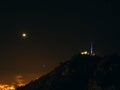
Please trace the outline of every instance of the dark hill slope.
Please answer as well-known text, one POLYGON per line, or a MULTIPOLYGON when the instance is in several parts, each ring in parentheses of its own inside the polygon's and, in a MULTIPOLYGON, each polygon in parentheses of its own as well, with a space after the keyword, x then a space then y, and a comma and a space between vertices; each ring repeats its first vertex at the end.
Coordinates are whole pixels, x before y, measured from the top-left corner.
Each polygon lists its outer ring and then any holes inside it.
POLYGON ((45 75, 37 80, 31 82, 27 85, 23 87, 17 88, 17 90, 120 90, 120 57, 115 55, 113 56, 106 57, 102 58, 96 56, 80 55, 75 55, 72 59, 63 63, 58 67, 54 70, 46 75, 45 75))

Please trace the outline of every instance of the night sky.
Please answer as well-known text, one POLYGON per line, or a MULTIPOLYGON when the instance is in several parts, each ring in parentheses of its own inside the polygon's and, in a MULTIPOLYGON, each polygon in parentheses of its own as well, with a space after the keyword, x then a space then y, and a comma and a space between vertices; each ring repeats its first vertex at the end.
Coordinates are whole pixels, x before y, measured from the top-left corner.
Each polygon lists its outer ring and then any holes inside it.
POLYGON ((118 52, 120 51, 120 32, 119 21, 120 19, 118 14, 119 10, 116 3, 114 6, 112 0, 66 0, 56 1, 58 0, 52 1, 36 1, 24 0, 26 1, 18 0, 11 2, 10 0, 0 3, 0 72, 0 83, 8 83, 15 82, 15 77, 19 75, 23 76, 25 83, 40 76, 50 71, 61 62, 67 60, 72 56, 82 50, 89 50, 91 41, 93 44, 94 52, 99 55, 105 55, 118 52), (21 35, 24 31, 28 35, 26 39, 22 38, 21 35))

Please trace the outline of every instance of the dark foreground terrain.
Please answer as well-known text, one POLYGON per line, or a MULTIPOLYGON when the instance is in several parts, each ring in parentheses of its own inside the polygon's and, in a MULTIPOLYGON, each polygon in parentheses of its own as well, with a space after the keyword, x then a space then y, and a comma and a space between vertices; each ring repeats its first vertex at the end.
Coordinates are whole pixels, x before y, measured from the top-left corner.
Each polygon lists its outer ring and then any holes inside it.
POLYGON ((72 57, 71 60, 66 61, 65 63, 61 63, 59 67, 55 68, 54 70, 40 78, 34 81, 32 81, 28 84, 26 86, 17 88, 17 90, 120 90, 120 56, 118 55, 114 55, 103 57, 94 56, 86 55, 81 55, 79 54, 72 57))

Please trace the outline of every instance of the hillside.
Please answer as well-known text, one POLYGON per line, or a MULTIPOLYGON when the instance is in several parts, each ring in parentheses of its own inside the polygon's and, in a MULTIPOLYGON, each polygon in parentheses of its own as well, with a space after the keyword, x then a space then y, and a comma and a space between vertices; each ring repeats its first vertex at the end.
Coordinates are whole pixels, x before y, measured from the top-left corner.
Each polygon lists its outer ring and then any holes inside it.
POLYGON ((71 60, 66 61, 65 63, 61 63, 60 66, 56 67, 54 70, 40 78, 34 81, 33 81, 26 85, 27 86, 17 88, 17 90, 120 90, 120 56, 116 55, 114 55, 103 57, 93 56, 85 55, 81 55, 79 54, 72 57, 71 60))

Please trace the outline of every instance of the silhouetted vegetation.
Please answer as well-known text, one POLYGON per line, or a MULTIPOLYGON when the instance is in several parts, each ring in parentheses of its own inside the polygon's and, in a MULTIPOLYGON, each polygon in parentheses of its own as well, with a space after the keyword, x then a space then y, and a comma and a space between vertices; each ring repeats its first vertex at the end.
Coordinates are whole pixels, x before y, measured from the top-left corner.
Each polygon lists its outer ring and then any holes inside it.
POLYGON ((46 75, 42 77, 37 80, 31 82, 27 85, 26 86, 17 88, 17 90, 120 90, 120 56, 118 55, 114 55, 103 57, 94 56, 86 55, 80 55, 78 54, 71 58, 71 60, 67 61, 66 62, 61 64, 59 67, 55 68, 56 69, 52 71, 46 75))

